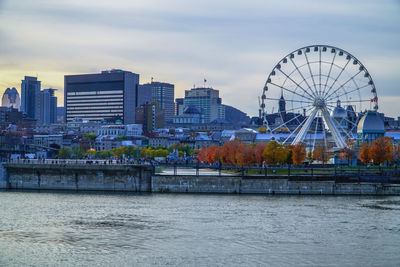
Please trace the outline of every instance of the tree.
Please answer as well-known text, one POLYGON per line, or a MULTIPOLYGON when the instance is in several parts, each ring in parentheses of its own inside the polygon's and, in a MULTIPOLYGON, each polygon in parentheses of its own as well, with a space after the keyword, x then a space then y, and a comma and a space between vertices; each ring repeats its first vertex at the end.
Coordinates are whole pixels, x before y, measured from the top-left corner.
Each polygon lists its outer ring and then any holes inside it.
POLYGON ((242 143, 239 139, 234 139, 234 140, 226 142, 223 146, 220 155, 220 159, 222 163, 230 165, 235 165, 237 161, 236 158, 236 152, 242 143))
POLYGON ((216 163, 219 159, 219 149, 221 149, 217 146, 213 145, 207 149, 206 157, 206 161, 209 163, 216 163))
POLYGON ((369 151, 370 149, 370 148, 366 142, 363 142, 361 147, 359 155, 359 159, 360 159, 362 163, 366 164, 370 163, 371 160, 369 151))
POLYGON ((263 157, 263 153, 265 149, 266 145, 267 144, 264 143, 256 145, 255 149, 254 147, 254 151, 255 163, 262 165, 260 164, 262 164, 264 159, 263 157))
POLYGON ((60 159, 69 159, 71 156, 71 150, 68 148, 61 148, 58 152, 57 157, 60 159))
POLYGON ((199 152, 198 155, 198 161, 200 162, 204 162, 206 161, 207 147, 202 147, 199 152))
POLYGON ((275 164, 281 161, 283 157, 282 154, 283 154, 282 151, 281 146, 278 142, 274 141, 269 141, 271 142, 268 142, 263 152, 263 157, 268 164, 275 164))
POLYGON ((317 145, 313 152, 313 158, 317 160, 317 161, 321 161, 324 165, 329 159, 329 155, 330 157, 328 150, 326 146, 322 145, 317 145))
POLYGON ((388 137, 380 137, 374 141, 369 150, 369 155, 370 157, 373 161, 373 163, 378 165, 383 163, 387 161, 391 162, 393 151, 393 145, 390 138, 388 137))
POLYGON ((301 165, 304 161, 306 157, 306 149, 304 144, 302 143, 297 143, 297 144, 293 146, 292 153, 292 159, 294 164, 297 165, 301 165))
POLYGON ((243 144, 241 144, 236 152, 236 160, 237 165, 245 165, 254 163, 255 159, 254 152, 253 148, 249 145, 243 144))
POLYGON ((97 136, 95 133, 86 133, 84 136, 85 139, 89 140, 90 148, 94 147, 93 146, 93 142, 96 140, 97 136))
POLYGON ((313 154, 310 150, 307 155, 307 158, 309 162, 309 164, 312 164, 314 160, 313 158, 313 154))
POLYGON ((346 146, 340 154, 340 158, 341 160, 345 160, 348 162, 349 166, 351 162, 354 157, 356 152, 355 153, 354 144, 354 140, 352 140, 348 139, 346 142, 346 146))

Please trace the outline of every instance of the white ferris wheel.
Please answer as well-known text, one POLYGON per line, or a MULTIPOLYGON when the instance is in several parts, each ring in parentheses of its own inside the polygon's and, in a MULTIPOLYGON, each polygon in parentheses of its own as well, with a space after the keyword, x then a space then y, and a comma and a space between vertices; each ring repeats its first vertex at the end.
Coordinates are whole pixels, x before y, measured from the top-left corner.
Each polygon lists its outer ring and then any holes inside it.
POLYGON ((300 142, 306 143, 311 150, 319 142, 331 147, 341 149, 346 146, 346 140, 356 138, 357 123, 362 112, 368 109, 378 110, 378 100, 376 88, 370 74, 362 63, 354 56, 342 49, 327 45, 312 45, 295 50, 284 57, 277 63, 269 75, 262 92, 260 104, 260 116, 269 133, 276 135, 280 142, 287 144, 296 144, 300 142))

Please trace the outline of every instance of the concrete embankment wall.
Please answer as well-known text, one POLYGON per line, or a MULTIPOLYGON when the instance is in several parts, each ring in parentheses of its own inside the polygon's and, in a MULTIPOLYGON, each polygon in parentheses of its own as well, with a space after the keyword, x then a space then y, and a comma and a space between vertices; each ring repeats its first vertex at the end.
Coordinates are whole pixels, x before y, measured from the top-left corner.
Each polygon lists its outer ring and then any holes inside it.
POLYGON ((0 188, 6 189, 29 190, 61 190, 84 191, 89 190, 110 191, 145 192, 160 193, 164 192, 177 193, 208 193, 247 194, 309 194, 332 195, 400 195, 400 185, 380 183, 346 183, 336 182, 327 176, 299 177, 291 176, 289 180, 287 177, 252 177, 230 176, 158 175, 154 175, 154 170, 152 166, 145 165, 138 166, 134 165, 60 164, 26 164, 6 163, 0 165, 0 188))
POLYGON ((400 185, 396 185, 375 183, 337 183, 334 181, 308 181, 296 181, 282 178, 278 179, 268 178, 264 179, 260 178, 224 176, 219 177, 217 176, 165 176, 157 175, 152 177, 152 192, 190 193, 232 193, 255 194, 311 194, 334 195, 400 195, 400 185))
POLYGON ((117 165, 65 164, 24 164, 6 163, 2 167, 5 171, 1 173, 0 184, 0 188, 11 189, 32 189, 55 190, 90 190, 113 191, 148 192, 151 192, 151 177, 154 169, 150 166, 117 165))

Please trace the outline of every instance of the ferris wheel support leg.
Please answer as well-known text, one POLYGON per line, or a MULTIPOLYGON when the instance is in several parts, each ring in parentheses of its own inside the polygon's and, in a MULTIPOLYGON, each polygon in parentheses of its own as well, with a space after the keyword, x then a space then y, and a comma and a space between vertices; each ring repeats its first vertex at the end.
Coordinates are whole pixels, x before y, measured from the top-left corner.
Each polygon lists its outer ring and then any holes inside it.
POLYGON ((346 144, 335 123, 331 117, 326 109, 327 108, 322 108, 321 111, 324 119, 327 125, 331 132, 337 147, 342 149, 346 147, 346 144))
POLYGON ((292 145, 295 145, 303 141, 307 133, 307 132, 311 126, 312 123, 318 111, 319 110, 315 108, 306 121, 295 138, 292 143, 292 145))

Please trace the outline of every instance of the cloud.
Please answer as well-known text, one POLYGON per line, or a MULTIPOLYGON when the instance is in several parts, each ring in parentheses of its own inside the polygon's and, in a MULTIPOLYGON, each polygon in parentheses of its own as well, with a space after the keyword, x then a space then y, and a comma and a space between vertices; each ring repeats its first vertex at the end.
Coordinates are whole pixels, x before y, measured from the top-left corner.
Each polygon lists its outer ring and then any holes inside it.
MULTIPOLYGON (((296 48, 316 43, 326 43, 341 47, 358 57, 367 67, 375 81, 380 95, 395 95, 400 79, 400 47, 400 9, 398 3, 393 1, 378 2, 364 0, 362 4, 343 0, 329 3, 324 1, 281 1, 277 2, 257 0, 249 1, 194 1, 172 0, 167 2, 154 0, 140 1, 105 0, 91 1, 53 1, 47 0, 35 1, 13 0, 0 2, 0 92, 11 86, 18 87, 24 75, 38 75, 45 86, 63 89, 63 74, 98 72, 103 69, 118 68, 140 73, 142 82, 150 81, 150 77, 176 84, 176 96, 183 96, 183 92, 194 84, 201 85, 205 76, 214 88, 219 89, 224 103, 240 108, 252 115, 258 113, 257 100, 268 74, 276 63, 285 55, 296 48)), ((56 95, 62 99, 62 89, 56 95)), ((386 105, 381 105, 382 111, 386 111, 386 105)))

